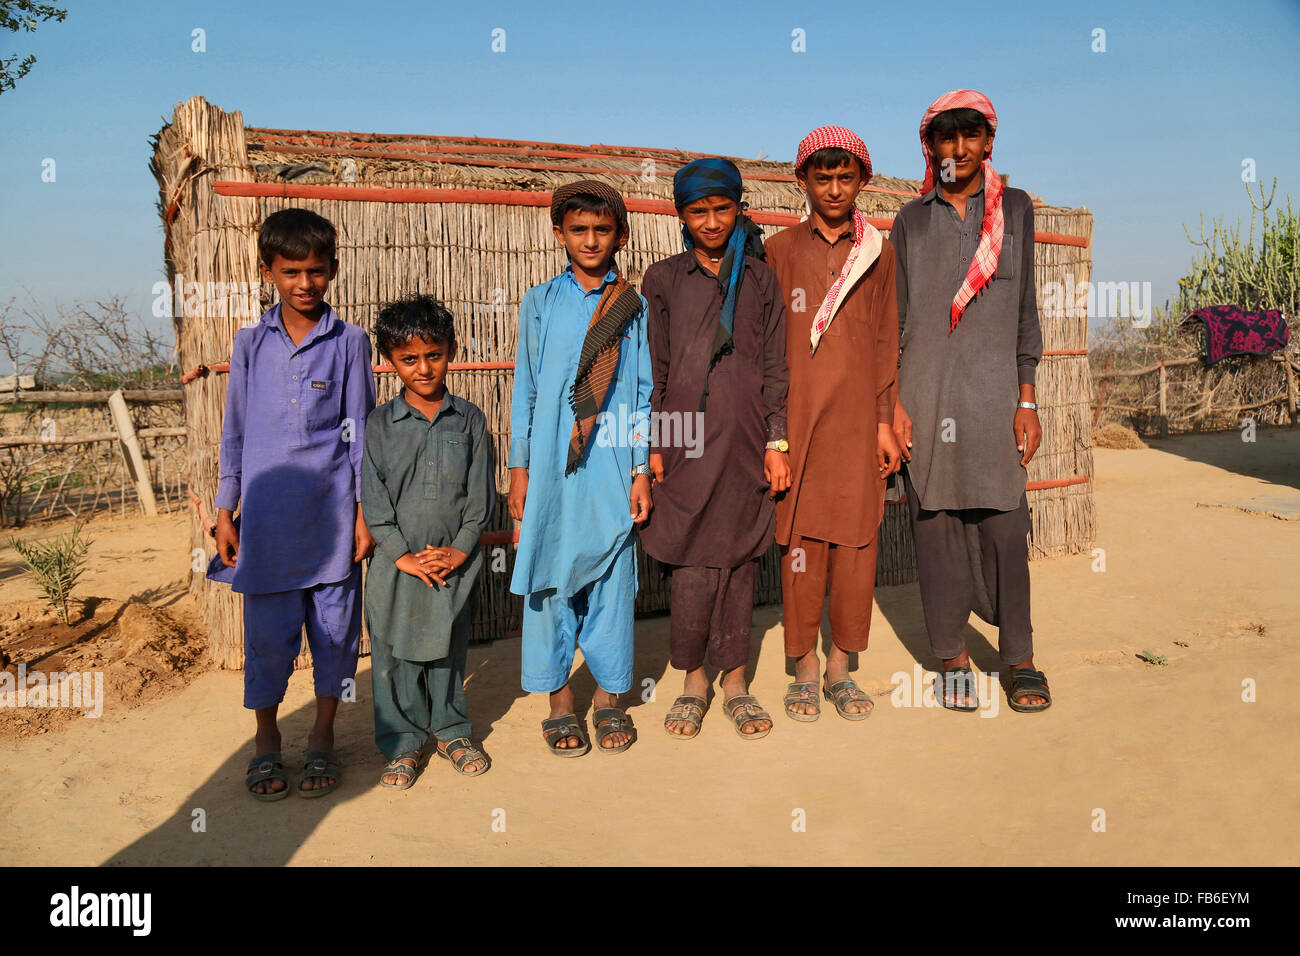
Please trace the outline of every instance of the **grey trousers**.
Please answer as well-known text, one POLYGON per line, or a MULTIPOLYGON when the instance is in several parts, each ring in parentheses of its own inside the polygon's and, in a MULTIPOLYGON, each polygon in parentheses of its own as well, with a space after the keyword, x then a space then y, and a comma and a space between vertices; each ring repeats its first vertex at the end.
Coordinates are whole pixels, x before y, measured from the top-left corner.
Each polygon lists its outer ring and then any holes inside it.
POLYGON ((463 612, 454 624, 448 656, 437 661, 410 661, 394 657, 389 646, 380 636, 371 634, 372 678, 376 745, 389 761, 401 753, 425 749, 430 737, 444 742, 470 736, 471 728, 463 684, 471 617, 463 612))
POLYGON ((965 649, 963 631, 972 610, 988 623, 999 627, 999 656, 1006 665, 1018 665, 1033 655, 1027 537, 1031 527, 1026 495, 1015 510, 1004 512, 987 509, 924 511, 904 465, 903 474, 913 535, 922 605, 932 652, 943 661, 959 656, 965 649))

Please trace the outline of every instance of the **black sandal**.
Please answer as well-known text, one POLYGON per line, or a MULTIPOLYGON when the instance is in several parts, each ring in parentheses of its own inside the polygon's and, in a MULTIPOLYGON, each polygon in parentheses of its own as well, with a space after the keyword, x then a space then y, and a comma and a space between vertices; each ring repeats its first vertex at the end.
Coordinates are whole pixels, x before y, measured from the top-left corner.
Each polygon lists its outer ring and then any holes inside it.
POLYGON ((594 725, 597 736, 597 748, 600 752, 612 754, 626 751, 636 740, 636 730, 631 719, 622 708, 615 707, 594 709, 593 716, 594 725), (606 737, 618 733, 629 734, 629 739, 616 747, 605 747, 602 742, 606 737))
POLYGON ((408 751, 399 754, 387 762, 380 776, 380 786, 384 788, 402 790, 409 789, 414 783, 419 774, 420 762, 423 755, 421 751, 408 751), (384 782, 384 776, 400 776, 402 780, 395 784, 384 782), (413 761, 413 765, 406 765, 405 760, 413 761))
POLYGON ((462 775, 469 776, 476 776, 486 772, 491 767, 491 762, 487 755, 473 745, 470 739, 466 737, 460 737, 446 742, 438 741, 443 746, 435 746, 435 750, 439 755, 452 763, 455 770, 462 775), (481 769, 473 771, 465 771, 465 766, 478 760, 482 760, 484 765, 481 769), (454 759, 451 754, 458 751, 459 753, 454 759))
POLYGON ((250 795, 255 799, 262 802, 274 802, 289 796, 290 791, 288 778, 284 771, 281 753, 276 751, 255 756, 249 763, 246 772, 245 784, 250 795), (262 793, 255 792, 253 788, 256 784, 270 781, 279 779, 285 785, 279 790, 272 790, 262 793))
POLYGON ((551 753, 559 757, 569 758, 582 756, 590 750, 590 742, 575 714, 569 714, 558 717, 549 718, 542 721, 543 737, 551 753), (555 746, 559 741, 569 737, 579 738, 580 746, 572 748, 559 748, 555 746))
POLYGON ((1051 706, 1051 696, 1045 674, 1041 671, 1026 667, 1011 669, 1010 686, 1008 693, 1008 705, 1017 712, 1030 713, 1042 711, 1051 706), (1044 702, 1040 704, 1023 704, 1017 702, 1017 698, 1027 698, 1033 696, 1042 697, 1044 702))
POLYGON ((973 712, 979 709, 978 695, 973 672, 969 665, 937 672, 935 680, 935 697, 942 707, 959 712, 973 712), (964 707, 957 704, 957 699, 963 699, 968 702, 964 707))

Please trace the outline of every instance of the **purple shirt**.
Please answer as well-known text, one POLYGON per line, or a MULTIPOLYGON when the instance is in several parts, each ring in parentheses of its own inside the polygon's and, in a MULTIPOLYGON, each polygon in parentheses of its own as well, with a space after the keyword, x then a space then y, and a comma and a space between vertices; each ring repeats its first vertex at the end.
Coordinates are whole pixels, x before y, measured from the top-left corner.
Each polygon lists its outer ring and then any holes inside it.
POLYGON ((283 327, 278 304, 264 314, 258 324, 238 330, 234 339, 220 452, 220 482, 215 504, 218 509, 240 509, 239 547, 234 574, 227 577, 236 593, 268 593, 299 589, 345 580, 353 569, 354 536, 366 418, 376 403, 369 338, 362 328, 343 322, 327 304, 317 324, 296 347, 283 327))

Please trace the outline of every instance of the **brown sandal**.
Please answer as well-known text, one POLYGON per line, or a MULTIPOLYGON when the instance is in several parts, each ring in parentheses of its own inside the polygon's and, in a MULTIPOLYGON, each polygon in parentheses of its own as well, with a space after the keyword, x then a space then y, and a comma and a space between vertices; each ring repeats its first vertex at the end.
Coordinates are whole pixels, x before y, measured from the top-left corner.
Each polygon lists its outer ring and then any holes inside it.
POLYGON ((737 734, 744 739, 759 739, 769 734, 772 727, 747 735, 742 729, 743 724, 760 720, 765 720, 771 723, 771 716, 762 709, 755 697, 748 695, 739 695, 723 702, 724 706, 733 722, 737 734))
POLYGON ((810 682, 796 682, 790 683, 783 702, 786 713, 793 720, 803 722, 814 722, 820 717, 820 708, 817 696, 817 681, 810 682), (791 709, 792 705, 797 703, 811 705, 815 708, 811 713, 800 713, 791 709))
POLYGON ((823 684, 823 693, 825 698, 833 703, 837 713, 845 719, 857 721, 866 719, 874 709, 874 705, 869 696, 851 679, 845 679, 832 684, 823 684), (867 710, 855 713, 847 712, 844 708, 849 702, 856 703, 867 703, 867 710))
POLYGON ((698 735, 707 706, 707 701, 703 698, 690 695, 680 695, 674 702, 665 719, 665 732, 672 738, 682 740, 691 739, 698 735), (667 728, 667 724, 673 721, 679 721, 693 725, 695 730, 688 734, 678 734, 667 728))

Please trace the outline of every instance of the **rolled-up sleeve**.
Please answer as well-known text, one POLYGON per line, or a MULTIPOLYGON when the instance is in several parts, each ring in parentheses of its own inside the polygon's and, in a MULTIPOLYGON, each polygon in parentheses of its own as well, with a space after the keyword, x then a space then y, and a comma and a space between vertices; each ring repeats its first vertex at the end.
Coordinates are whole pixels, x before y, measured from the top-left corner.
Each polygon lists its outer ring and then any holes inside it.
POLYGON ((511 468, 529 466, 531 432, 536 396, 537 367, 536 362, 540 336, 540 318, 538 297, 534 288, 525 294, 520 307, 519 328, 513 380, 511 412, 511 439, 507 466, 511 468))
POLYGON ((1034 215, 1031 203, 1026 210, 1021 223, 1021 236, 1022 261, 1018 264, 1022 271, 1021 308, 1018 327, 1017 356, 1018 385, 1034 385, 1036 381, 1036 369, 1042 355, 1043 343, 1036 297, 1036 285, 1034 269, 1034 215))
POLYGON ((220 475, 215 507, 234 512, 239 506, 242 488, 242 462, 247 406, 248 344, 249 335, 237 333, 234 340, 227 383, 226 401, 219 455, 220 475))
POLYGON ((492 517, 496 499, 495 472, 491 443, 487 435, 486 420, 482 413, 472 415, 470 423, 471 441, 471 459, 467 482, 467 496, 460 528, 450 545, 468 555, 473 554, 481 536, 487 530, 492 517))

